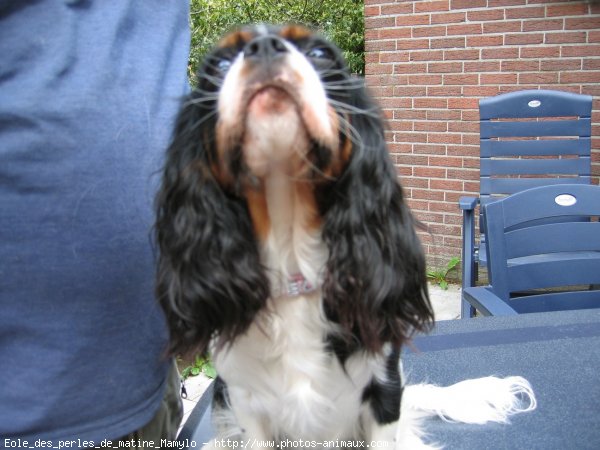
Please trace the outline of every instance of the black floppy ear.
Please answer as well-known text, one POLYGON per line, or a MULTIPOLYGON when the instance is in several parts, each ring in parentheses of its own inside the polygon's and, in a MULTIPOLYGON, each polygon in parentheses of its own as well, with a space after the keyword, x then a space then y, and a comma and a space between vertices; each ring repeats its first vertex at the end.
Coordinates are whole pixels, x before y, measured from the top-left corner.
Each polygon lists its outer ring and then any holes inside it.
POLYGON ((388 341, 399 347, 414 331, 426 329, 433 319, 432 308, 428 297, 425 256, 415 229, 417 224, 403 198, 403 191, 397 180, 397 175, 386 148, 382 120, 378 110, 362 89, 355 89, 349 122, 352 130, 352 156, 340 179, 329 187, 323 208, 325 217, 323 236, 329 248, 324 287, 324 302, 327 316, 341 325, 348 339, 358 339, 368 350, 377 351, 388 341))
POLYGON ((224 190, 218 182, 212 170, 216 160, 214 146, 214 111, 196 98, 193 92, 185 103, 178 117, 173 140, 168 151, 161 188, 157 197, 157 218, 155 230, 159 253, 157 280, 157 296, 166 314, 171 334, 170 352, 188 353, 192 351, 206 353, 211 338, 218 336, 218 345, 231 341, 245 331, 268 297, 268 282, 262 268, 247 206, 244 200, 224 190))

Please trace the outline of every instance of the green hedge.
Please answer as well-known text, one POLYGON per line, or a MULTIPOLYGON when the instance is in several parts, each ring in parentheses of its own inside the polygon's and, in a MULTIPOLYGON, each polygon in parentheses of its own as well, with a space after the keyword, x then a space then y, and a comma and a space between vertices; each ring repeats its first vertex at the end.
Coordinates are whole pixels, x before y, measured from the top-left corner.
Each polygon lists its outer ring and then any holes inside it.
POLYGON ((364 4, 362 0, 323 0, 319 1, 299 0, 249 0, 233 2, 229 0, 191 0, 191 8, 190 21, 192 33, 192 44, 189 68, 190 75, 194 74, 203 57, 224 33, 240 25, 252 23, 269 23, 273 24, 298 23, 306 25, 320 32, 340 47, 352 72, 360 75, 364 75, 364 4))

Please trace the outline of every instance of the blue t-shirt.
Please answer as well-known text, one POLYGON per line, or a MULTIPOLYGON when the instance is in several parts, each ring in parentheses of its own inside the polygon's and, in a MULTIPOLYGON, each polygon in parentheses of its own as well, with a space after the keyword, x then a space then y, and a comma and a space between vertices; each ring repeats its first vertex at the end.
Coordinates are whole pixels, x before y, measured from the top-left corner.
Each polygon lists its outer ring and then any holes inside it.
POLYGON ((162 159, 169 140, 176 111, 188 87, 186 72, 189 48, 188 3, 181 0, 0 0, 0 448, 7 439, 76 439, 96 441, 118 438, 144 425, 155 415, 164 391, 169 362, 164 354, 167 337, 166 323, 153 294, 155 270, 151 238, 154 195, 160 179, 162 159))

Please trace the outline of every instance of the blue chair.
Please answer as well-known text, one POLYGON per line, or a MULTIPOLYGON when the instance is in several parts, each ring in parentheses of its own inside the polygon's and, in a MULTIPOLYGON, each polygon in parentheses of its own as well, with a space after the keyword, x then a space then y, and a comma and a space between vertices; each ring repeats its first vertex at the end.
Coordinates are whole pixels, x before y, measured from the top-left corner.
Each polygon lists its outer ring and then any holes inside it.
POLYGON ((575 184, 565 184, 540 187, 522 191, 484 206, 484 225, 490 282, 487 287, 468 287, 464 289, 464 299, 484 315, 511 315, 523 313, 594 308, 600 308, 600 186, 575 184))
MULTIPOLYGON (((487 267, 486 254, 486 240, 480 206, 479 221, 480 239, 476 242, 475 226, 477 205, 483 206, 507 195, 538 186, 565 183, 589 184, 591 180, 591 119, 592 97, 560 91, 542 90, 522 90, 484 99, 479 102, 480 122, 480 197, 461 197, 458 202, 463 214, 462 283, 463 290, 476 285, 479 278, 479 269, 487 267)), ((473 317, 474 310, 462 296, 462 318, 473 317)))

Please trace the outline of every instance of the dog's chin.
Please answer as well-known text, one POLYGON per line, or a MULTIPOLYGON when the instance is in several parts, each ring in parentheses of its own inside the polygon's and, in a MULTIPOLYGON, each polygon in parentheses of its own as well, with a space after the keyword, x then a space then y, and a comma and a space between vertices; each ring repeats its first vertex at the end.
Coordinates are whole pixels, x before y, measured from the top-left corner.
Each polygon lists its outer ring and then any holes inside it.
POLYGON ((246 108, 244 137, 242 146, 247 166, 256 177, 262 178, 276 171, 280 171, 288 175, 297 175, 310 148, 311 136, 309 128, 305 122, 300 106, 288 92, 278 87, 266 87, 257 91, 250 99, 246 108))

